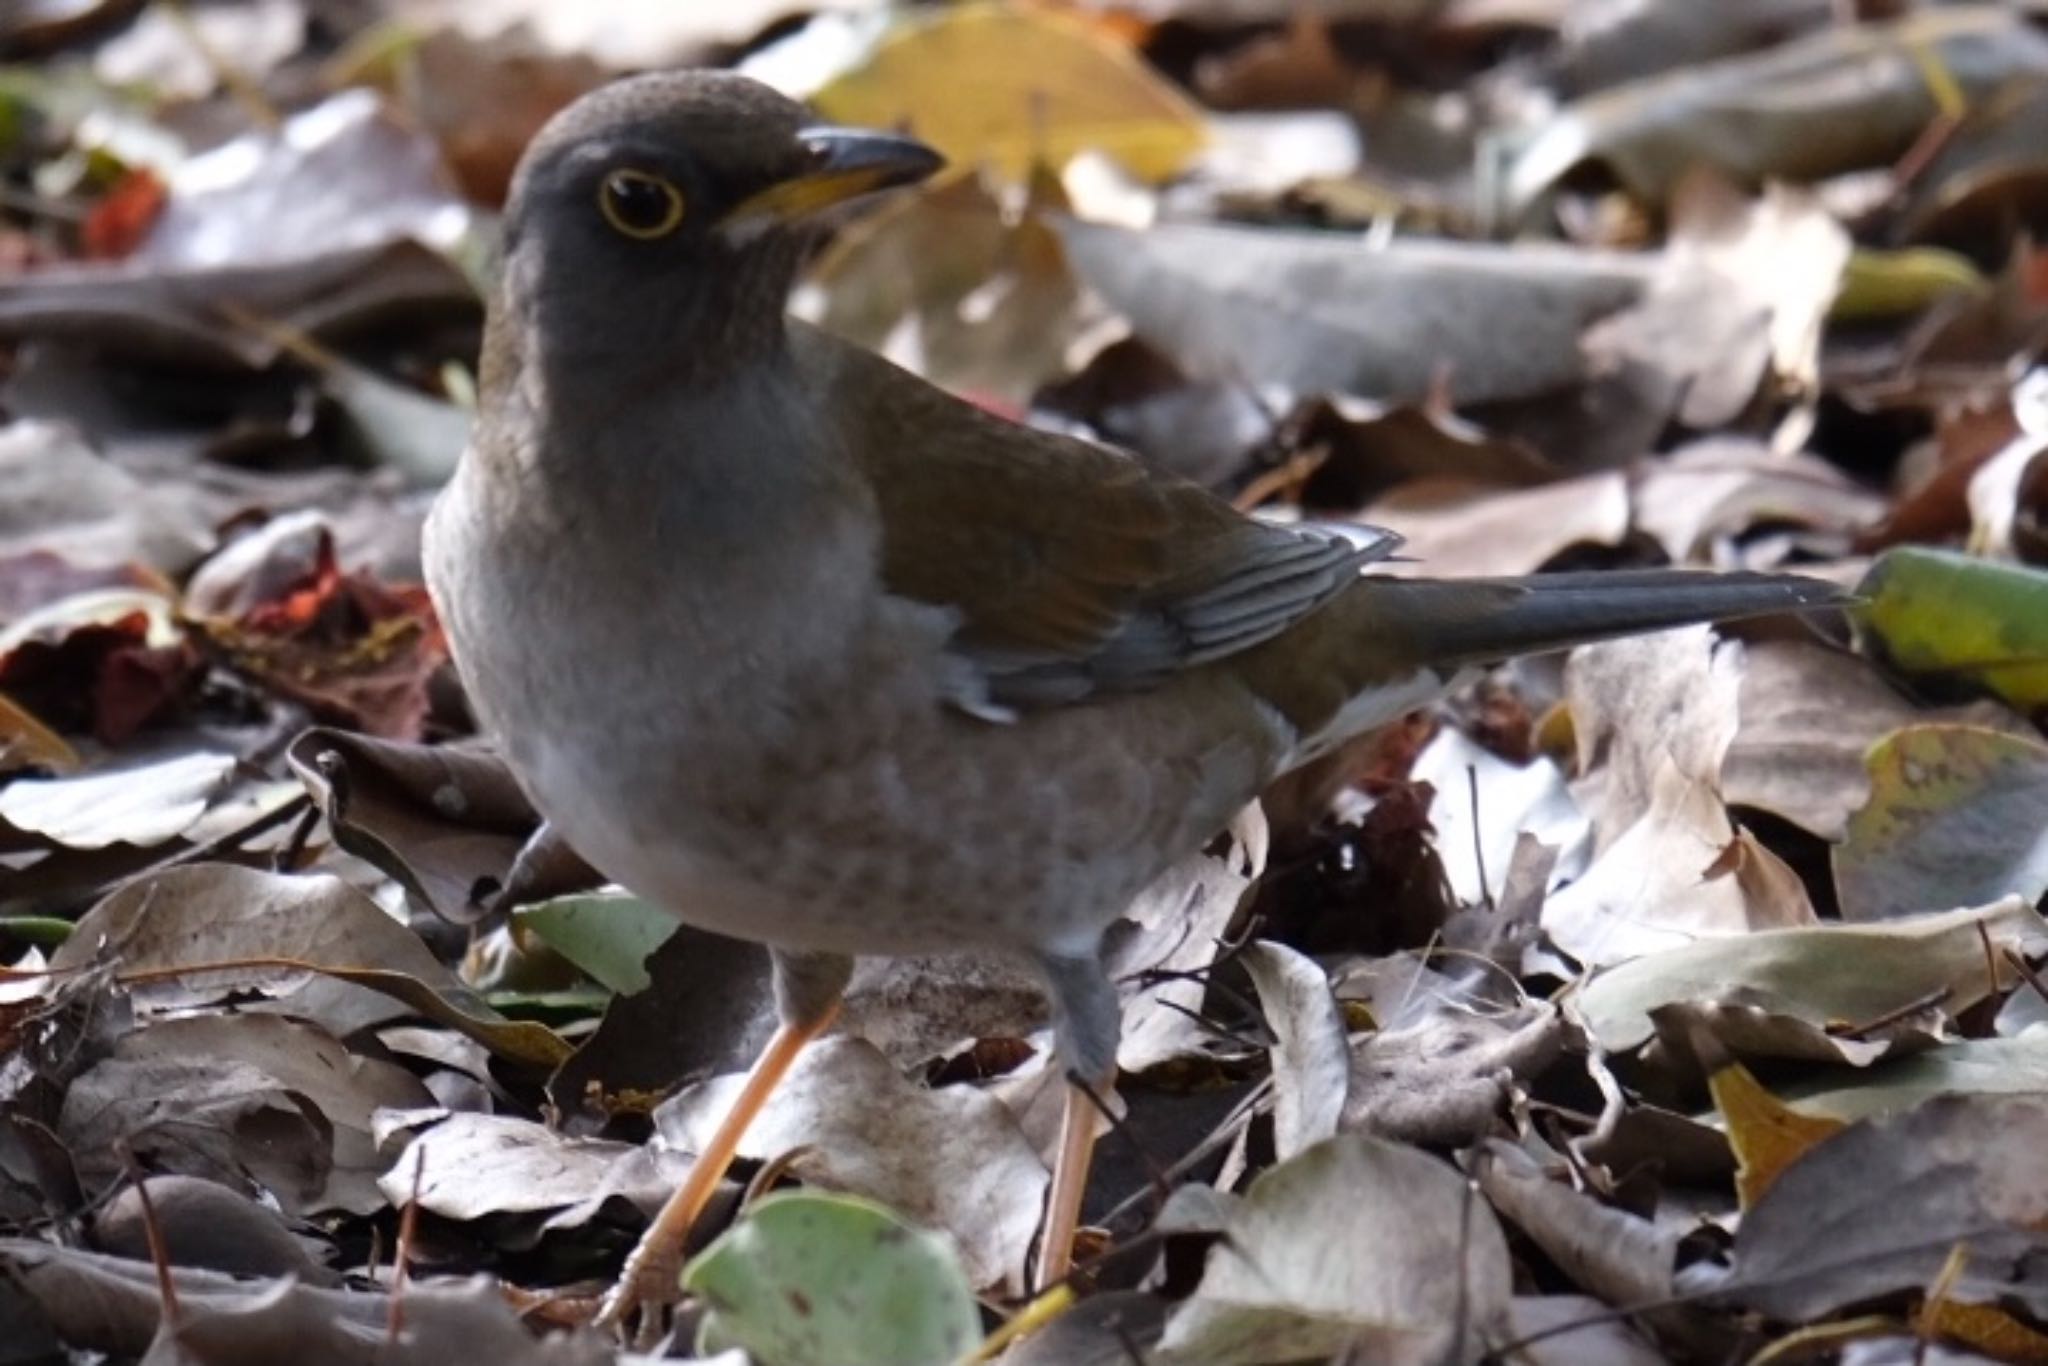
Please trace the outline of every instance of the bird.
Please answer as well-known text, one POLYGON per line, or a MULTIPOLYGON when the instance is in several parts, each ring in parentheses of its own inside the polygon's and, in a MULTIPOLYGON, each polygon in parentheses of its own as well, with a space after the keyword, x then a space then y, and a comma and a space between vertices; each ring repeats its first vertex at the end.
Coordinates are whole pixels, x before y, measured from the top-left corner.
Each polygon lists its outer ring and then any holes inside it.
POLYGON ((1068 1092, 1035 1265, 1040 1286, 1067 1276, 1100 1099, 1114 1084, 1119 1002, 1099 956, 1102 934, 1146 885, 1220 831, 1273 780, 1357 735, 1430 703, 1467 670, 1512 656, 1704 621, 1825 607, 1842 600, 1832 585, 1792 575, 1655 570, 1436 580, 1371 572, 1400 542, 1383 530, 1261 519, 1119 450, 1007 420, 787 314, 788 297, 809 250, 850 203, 930 178, 943 158, 912 136, 831 126, 781 94, 731 71, 685 70, 630 76, 584 95, 543 126, 519 161, 503 220, 502 268, 487 310, 475 431, 424 528, 426 577, 474 710, 556 836, 610 878, 693 925, 767 947, 779 1024, 714 1138, 636 1246, 596 1317, 613 1328, 644 1322, 675 1300, 683 1246, 752 1119, 806 1043, 830 1026, 856 956, 976 951, 1016 955, 1043 979, 1068 1092))

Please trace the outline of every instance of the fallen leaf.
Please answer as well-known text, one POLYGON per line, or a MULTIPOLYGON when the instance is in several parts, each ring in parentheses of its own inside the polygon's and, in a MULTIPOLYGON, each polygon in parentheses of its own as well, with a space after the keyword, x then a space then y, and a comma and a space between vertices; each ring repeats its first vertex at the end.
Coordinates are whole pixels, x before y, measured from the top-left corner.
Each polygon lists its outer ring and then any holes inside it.
POLYGON ((2048 1102, 2039 1097, 1941 1096, 1903 1115, 1859 1122, 1819 1145, 1785 1170, 1744 1218, 1736 1234, 1733 1271, 1694 1284, 1782 1321, 1803 1323, 1849 1303, 1933 1285, 1958 1245, 1967 1251, 1959 1273, 1946 1281, 1948 1297, 1967 1303, 2018 1302, 2038 1316, 2048 1300, 2038 1269, 2047 1224, 2048 1156, 2034 1139, 2048 1122, 2048 1102))
POLYGON ((983 2, 901 17, 860 64, 815 92, 811 102, 826 117, 848 124, 908 128, 957 162, 990 162, 1018 182, 1035 160, 1057 166, 1083 150, 1106 152, 1149 181, 1168 180, 1205 142, 1201 114, 1186 98, 1094 28, 1050 9, 983 2))
POLYGON ((418 739, 429 709, 428 682, 448 660, 448 646, 425 588, 415 584, 383 585, 364 572, 341 570, 331 537, 323 529, 311 571, 233 619, 194 619, 192 623, 212 648, 239 670, 272 690, 321 714, 381 738, 418 739))
POLYGON ((1612 1304, 1645 1305, 1671 1298, 1679 1250, 1680 1234, 1603 1202, 1543 1169, 1534 1155, 1504 1140, 1490 1137, 1479 1145, 1468 1163, 1474 1179, 1494 1209, 1525 1232, 1567 1276, 1571 1283, 1612 1304))
POLYGON ((1775 187, 1753 202, 1720 178, 1694 170, 1671 188, 1671 231, 1656 277, 1641 300, 1590 327, 1582 342, 1597 369, 1632 362, 1652 364, 1672 375, 1684 393, 1676 417, 1690 427, 1705 429, 1730 424, 1758 395, 1815 397, 1821 328, 1850 250, 1848 233, 1808 194, 1775 187))
POLYGON ((1935 1048, 1885 1060, 1869 1068, 1846 1075, 1830 1071, 1787 1082, 1780 1093, 1807 1114, 1848 1122, 1906 1110, 1940 1094, 2048 1093, 2048 1030, 2032 1029, 2013 1038, 1957 1039, 1935 1048))
POLYGON ((737 48, 787 20, 807 12, 853 12, 876 7, 878 0, 729 0, 713 6, 675 5, 663 0, 610 0, 602 6, 565 7, 551 0, 417 0, 405 8, 410 22, 451 24, 476 41, 493 39, 526 28, 543 47, 556 53, 586 57, 618 73, 702 63, 721 50, 737 48))
POLYGON ((1752 532, 1759 524, 1788 525, 1847 538, 1879 520, 1887 503, 1816 456, 1779 453, 1758 442, 1716 436, 1696 442, 1643 465, 1632 488, 1635 527, 1655 538, 1675 564, 1716 562, 1715 550, 1721 544, 1752 532))
POLYGON ((1215 1035, 1199 1022, 1207 985, 1202 976, 1212 964, 1243 899, 1264 867, 1264 850, 1234 846, 1224 858, 1201 853, 1182 860, 1146 888, 1105 936, 1103 956, 1112 979, 1133 988, 1123 994, 1118 1066, 1134 1073, 1185 1056, 1202 1054, 1215 1044, 1215 1035))
MULTIPOLYGON (((914 1221, 950 1236, 973 1285, 1022 1288, 1025 1255, 1038 1222, 1048 1174, 1007 1108, 991 1097, 960 1086, 930 1091, 905 1080, 877 1050, 859 1039, 832 1037, 808 1047, 741 1140, 740 1154, 759 1161, 790 1156, 788 1172, 812 1184, 876 1199, 914 1221), (946 1134, 943 1145, 930 1142, 933 1134, 946 1134)), ((729 1074, 685 1091, 655 1112, 661 1140, 684 1151, 699 1152, 730 1105, 744 1078, 729 1074)))
POLYGON ((295 737, 286 756, 295 774, 321 807, 338 844, 399 882, 421 906, 459 924, 474 919, 472 896, 485 881, 501 885, 539 820, 505 762, 490 750, 460 745, 428 745, 377 739, 316 726, 295 737))
POLYGON ((2048 923, 2015 897, 1991 905, 1862 925, 1828 924, 1707 940, 1634 959, 1595 974, 1577 994, 1577 1009, 1602 1048, 1618 1053, 1639 1047, 1656 1033, 1652 1012, 1664 1005, 1689 1001, 1738 1003, 1784 1013, 1819 1027, 1880 1019, 1916 1001, 1935 999, 1952 1015, 2012 984, 2002 971, 1999 983, 1990 979, 1984 943, 2031 954, 2048 945, 2048 923))
POLYGON ((341 1277, 309 1256, 306 1243, 292 1233, 281 1215, 247 1195, 220 1184, 191 1176, 158 1175, 124 1188, 90 1220, 91 1240, 97 1250, 145 1263, 152 1260, 147 1226, 153 1222, 162 1238, 167 1261, 174 1267, 205 1268, 246 1276, 278 1277, 293 1276, 315 1286, 340 1286, 341 1277), (140 1187, 146 1187, 149 1205, 145 1208, 140 1187))
POLYGON ((1914 724, 1888 734, 1869 751, 1870 800, 1849 818, 1845 841, 1833 850, 1833 869, 1845 920, 1891 920, 1952 901, 1983 902, 2012 894, 2033 902, 2048 888, 2048 746, 2023 737, 1967 726, 1914 724))
POLYGON ((1752 1207, 1784 1170, 1818 1143, 1846 1128, 1844 1121, 1808 1115, 1782 1102, 1765 1089, 1741 1063, 1731 1061, 1710 1073, 1709 1088, 1737 1159, 1736 1190, 1743 1209, 1752 1207))
POLYGON ((18 779, 0 790, 0 820, 68 847, 98 850, 120 842, 147 848, 172 840, 196 823, 227 784, 237 765, 232 755, 200 752, 140 765, 99 769, 88 775, 48 779, 18 779))
MULTIPOLYGON (((375 1359, 382 1366, 445 1366, 446 1362, 479 1359, 505 1366, 616 1366, 617 1352, 590 1334, 536 1339, 508 1305, 501 1285, 485 1278, 409 1282, 404 1289, 402 1329, 393 1335, 391 1294, 324 1288, 286 1280, 256 1284, 220 1272, 172 1267, 164 1270, 177 1297, 176 1362, 216 1366, 256 1366, 281 1360, 357 1361, 375 1359)), ((151 1349, 166 1316, 159 1298, 158 1269, 148 1264, 22 1239, 0 1240, 0 1265, 25 1297, 21 1323, 25 1337, 126 1358, 166 1359, 151 1349)))
POLYGON ((1348 1055, 1343 1021, 1325 973, 1313 961, 1285 946, 1261 941, 1247 946, 1236 958, 1251 976, 1264 1016, 1277 1041, 1271 1051, 1274 1092, 1274 1146, 1277 1159, 1283 1162, 1336 1134, 1348 1087, 1348 1055))
POLYGON ((0 546, 11 556, 33 551, 52 553, 75 565, 99 567, 134 562, 176 574, 191 568, 212 542, 207 510, 184 489, 147 483, 105 459, 67 428, 43 421, 16 421, 0 429, 0 546))
POLYGON ((737 1224, 684 1268, 684 1288, 706 1301, 709 1311, 698 1335, 699 1351, 737 1346, 782 1366, 947 1366, 971 1352, 980 1339, 980 1320, 969 1283, 946 1240, 907 1223, 880 1205, 842 1195, 792 1192, 771 1194, 750 1207, 737 1224))
POLYGON ((1062 207, 1043 174, 1033 174, 1031 198, 1013 214, 983 176, 970 172, 949 176, 915 196, 909 196, 843 231, 809 273, 796 298, 797 309, 829 331, 886 355, 926 378, 963 395, 1023 406, 1041 383, 1062 370, 1068 345, 1098 320, 1072 276, 1058 237, 1044 215, 1062 207))
POLYGON ((2039 80, 2048 70, 2048 42, 2008 10, 1993 6, 1959 6, 1916 13, 1892 23, 1835 24, 1771 49, 1687 67, 1601 92, 1570 104, 1521 150, 1505 177, 1502 212, 1512 222, 1562 178, 1586 160, 1604 164, 1631 192, 1660 205, 1683 174, 1702 162, 1752 184, 1769 179, 1809 181, 1861 167, 1886 165, 1903 155, 1942 110, 1922 62, 1938 63, 1967 105, 1977 105, 2010 80, 2039 80))
POLYGON ((1415 1023, 1374 1032, 1352 1045, 1349 1088, 1343 1104, 1343 1129, 1437 1148, 1469 1144, 1492 1130, 1522 1091, 1561 1057, 1567 1041, 1565 1021, 1553 1007, 1533 1002, 1498 1013, 1446 1007, 1415 1023))
POLYGON ((1298 394, 1338 392, 1391 401, 1419 401, 1443 386, 1461 403, 1547 393, 1586 377, 1578 339, 1590 323, 1639 299, 1654 274, 1654 263, 1628 255, 1406 239, 1379 247, 1332 234, 1169 223, 1142 232, 1061 219, 1060 232, 1076 272, 1145 338, 1196 375, 1275 385, 1298 394))
POLYGON ((1404 484, 1362 509, 1357 520, 1395 532, 1404 538, 1403 555, 1413 568, 1396 561, 1385 572, 1456 576, 1512 575, 1533 572, 1567 549, 1580 545, 1612 546, 1621 543, 1629 531, 1630 504, 1626 477, 1616 470, 1530 488, 1505 491, 1453 481, 1417 480, 1404 484))
POLYGON ((147 1011, 173 1012, 251 991, 289 999, 291 1013, 319 1021, 338 1036, 390 1019, 406 1006, 478 1040, 500 1055, 530 1065, 550 1068, 568 1055, 568 1046, 542 1025, 503 1019, 434 958, 421 941, 363 894, 333 876, 269 874, 224 864, 200 863, 174 868, 125 885, 95 905, 52 958, 53 969, 74 970, 109 956, 127 973, 147 976, 133 991, 147 1011))
POLYGON ((1416 1150, 1356 1135, 1340 1135, 1260 1174, 1233 1208, 1224 1239, 1211 1248, 1198 1289, 1171 1311, 1156 1359, 1174 1366, 1236 1366, 1362 1351, 1379 1363, 1418 1363, 1475 1358, 1503 1338, 1512 1283, 1506 1244, 1493 1215, 1452 1168, 1416 1150))
POLYGON ((326 1030, 273 1015, 251 1014, 161 1021, 120 1039, 112 1055, 78 1077, 68 1089, 58 1130, 75 1155, 82 1179, 93 1185, 113 1183, 125 1169, 122 1150, 132 1151, 152 1167, 228 1182, 250 1174, 294 1216, 335 1208, 364 1215, 384 1206, 375 1183, 386 1167, 371 1136, 371 1117, 379 1107, 400 1109, 431 1104, 431 1096, 410 1073, 392 1063, 352 1056, 326 1030))
POLYGON ((233 71, 238 79, 259 83, 298 51, 305 41, 308 18, 301 0, 250 0, 234 5, 199 5, 186 10, 147 6, 135 23, 99 47, 92 61, 95 78, 111 86, 144 86, 160 100, 199 100, 217 92, 225 66, 219 54, 233 53, 233 71))
POLYGON ((1867 603, 1857 615, 1858 633, 1866 649, 1887 666, 1930 688, 1951 692, 1974 685, 2026 710, 2048 705, 2048 585, 2048 571, 1975 559, 1949 551, 1903 546, 1886 552, 1871 568, 1857 590, 1867 603))
POLYGON ((1823 839, 1838 842, 1847 835, 1851 814, 1869 801, 1871 786, 1865 758, 1872 745, 1891 732, 1914 722, 1956 723, 2017 733, 2025 725, 1997 704, 1987 700, 1951 709, 1914 708, 1865 659, 1812 641, 1767 639, 1745 644, 1739 693, 1737 730, 1721 761, 1720 788, 1729 805, 1755 808, 1785 818, 1823 839))
POLYGON ((466 1113, 444 1115, 430 1109, 417 1115, 412 1139, 383 1172, 379 1185, 385 1201, 394 1208, 415 1200, 423 1211, 462 1222, 495 1215, 563 1210, 613 1193, 631 1200, 650 1216, 685 1173, 677 1160, 642 1161, 643 1150, 626 1143, 566 1135, 541 1124, 514 1116, 466 1113))

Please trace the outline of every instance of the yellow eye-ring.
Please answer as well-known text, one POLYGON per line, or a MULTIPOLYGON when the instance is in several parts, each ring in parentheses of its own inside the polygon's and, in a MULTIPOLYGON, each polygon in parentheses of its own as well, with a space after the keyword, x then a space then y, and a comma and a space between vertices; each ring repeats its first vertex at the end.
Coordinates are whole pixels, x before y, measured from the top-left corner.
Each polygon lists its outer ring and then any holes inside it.
POLYGON ((623 169, 607 173, 600 185, 598 198, 601 211, 607 222, 624 235, 641 240, 654 240, 670 234, 681 224, 685 214, 685 203, 681 191, 665 178, 643 171, 623 169))

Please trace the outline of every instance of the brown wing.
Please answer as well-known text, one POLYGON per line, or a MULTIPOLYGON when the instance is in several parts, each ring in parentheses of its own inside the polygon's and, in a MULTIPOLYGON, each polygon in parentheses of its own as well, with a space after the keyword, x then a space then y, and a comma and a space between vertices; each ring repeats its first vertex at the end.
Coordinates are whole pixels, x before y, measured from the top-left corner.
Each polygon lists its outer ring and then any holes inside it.
POLYGON ((1350 583, 1363 563, 1390 553, 1399 538, 1367 529, 1277 526, 1246 517, 1195 484, 1154 474, 1132 458, 1087 443, 1007 423, 916 379, 876 357, 812 336, 799 344, 815 356, 828 355, 839 395, 864 418, 846 428, 857 435, 852 453, 875 489, 884 528, 883 571, 890 592, 952 607, 963 617, 952 647, 980 673, 990 702, 1010 708, 1059 704, 1104 691, 1146 688, 1175 672, 1254 647, 1311 613, 1350 583))

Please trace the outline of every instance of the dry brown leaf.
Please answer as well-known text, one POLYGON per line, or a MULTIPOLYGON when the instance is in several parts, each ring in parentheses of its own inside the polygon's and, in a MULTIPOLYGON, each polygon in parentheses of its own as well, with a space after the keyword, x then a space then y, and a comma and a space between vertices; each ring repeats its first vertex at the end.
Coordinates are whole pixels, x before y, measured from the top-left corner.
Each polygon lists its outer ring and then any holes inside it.
POLYGON ((1384 571, 1458 577, 1531 573, 1565 549, 1580 544, 1611 546, 1620 543, 1629 531, 1630 505, 1626 478, 1616 470, 1527 489, 1507 491, 1452 481, 1412 480, 1361 510, 1358 520, 1397 532, 1404 538, 1403 561, 1386 566, 1384 571))
MULTIPOLYGON (((856 1038, 832 1037, 810 1046, 746 1132, 739 1151, 763 1161, 791 1155, 789 1172, 810 1183, 876 1198, 913 1222, 948 1234, 959 1249, 971 1283, 1021 1289, 1025 1256, 1038 1223, 1048 1173, 1008 1110, 998 1100, 962 1086, 929 1091, 906 1080, 876 1049, 856 1038)), ((655 1113, 663 1142, 686 1151, 699 1151, 739 1091, 743 1077, 731 1074, 680 1093, 655 1113)))

